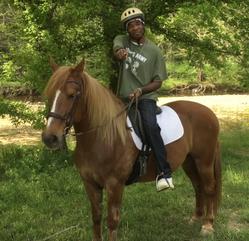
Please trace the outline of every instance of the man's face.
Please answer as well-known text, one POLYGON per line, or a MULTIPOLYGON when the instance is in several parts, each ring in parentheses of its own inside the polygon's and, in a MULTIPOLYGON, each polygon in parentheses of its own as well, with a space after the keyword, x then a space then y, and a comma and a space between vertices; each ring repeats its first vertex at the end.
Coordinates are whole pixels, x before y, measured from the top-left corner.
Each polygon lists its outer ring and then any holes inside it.
POLYGON ((133 20, 135 21, 131 21, 128 25, 127 30, 131 38, 131 39, 136 40, 140 40, 144 35, 144 27, 143 23, 139 20, 133 20))

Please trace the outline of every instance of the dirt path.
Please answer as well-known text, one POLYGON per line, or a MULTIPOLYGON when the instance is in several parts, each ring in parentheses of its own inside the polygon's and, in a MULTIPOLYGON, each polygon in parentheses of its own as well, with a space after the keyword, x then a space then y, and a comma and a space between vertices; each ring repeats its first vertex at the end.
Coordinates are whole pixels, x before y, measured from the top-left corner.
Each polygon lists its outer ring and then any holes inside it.
POLYGON ((9 118, 0 119, 0 145, 2 144, 6 144, 29 145, 38 144, 40 141, 40 135, 41 135, 40 131, 35 130, 33 129, 28 125, 14 126, 11 122, 9 118))
MULTIPOLYGON (((163 97, 159 98, 158 104, 161 105, 165 103, 177 100, 188 100, 198 102, 207 106, 213 110, 216 114, 220 120, 222 126, 228 123, 232 123, 241 122, 249 123, 249 95, 218 95, 216 96, 192 96, 170 97, 163 97)), ((18 126, 18 127, 13 126, 8 118, 2 119, 0 117, 0 144, 17 144, 30 145, 39 143, 41 140, 41 132, 33 129, 27 125, 18 126)))
POLYGON ((214 96, 194 96, 172 97, 164 97, 159 99, 159 104, 167 103, 168 102, 178 100, 188 100, 197 102, 207 106, 213 110, 215 112, 219 119, 225 120, 226 119, 231 119, 240 121, 249 114, 249 95, 216 95, 214 96))

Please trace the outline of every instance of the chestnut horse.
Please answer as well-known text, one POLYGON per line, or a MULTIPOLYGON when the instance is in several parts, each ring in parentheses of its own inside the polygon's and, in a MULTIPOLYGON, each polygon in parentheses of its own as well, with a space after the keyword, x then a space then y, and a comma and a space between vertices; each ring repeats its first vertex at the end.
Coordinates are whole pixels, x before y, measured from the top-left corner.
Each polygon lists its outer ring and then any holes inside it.
MULTIPOLYGON (((65 135, 70 127, 73 126, 76 134, 76 147, 74 155, 74 161, 82 179, 91 204, 93 227, 93 241, 102 241, 101 219, 102 215, 101 206, 103 189, 107 192, 108 212, 108 229, 109 241, 117 241, 117 230, 120 219, 120 211, 123 191, 127 180, 132 171, 138 151, 134 144, 129 130, 126 125, 125 105, 109 90, 103 86, 99 82, 84 71, 84 61, 81 61, 77 66, 59 66, 54 62, 50 63, 53 73, 47 85, 45 92, 51 106, 47 124, 42 134, 43 141, 49 148, 56 149, 63 148, 65 135)), ((205 234, 213 232, 213 225, 219 202, 221 190, 221 169, 219 145, 218 141, 219 125, 217 118, 210 109, 198 103, 187 101, 177 101, 166 104, 176 111, 180 118, 184 129, 184 135, 178 140, 165 146, 170 162, 171 167, 174 172, 181 165, 190 179, 195 190, 196 204, 195 210, 191 220, 202 220, 202 228, 201 232, 205 234)), ((138 180, 142 182, 156 180, 156 168, 153 155, 149 157, 147 174, 138 180)))

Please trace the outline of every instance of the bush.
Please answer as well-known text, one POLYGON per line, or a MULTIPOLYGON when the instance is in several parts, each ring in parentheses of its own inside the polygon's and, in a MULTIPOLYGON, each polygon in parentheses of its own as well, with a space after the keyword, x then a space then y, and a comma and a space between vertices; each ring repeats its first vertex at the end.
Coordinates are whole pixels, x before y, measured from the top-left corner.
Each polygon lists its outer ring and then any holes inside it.
POLYGON ((12 101, 4 99, 0 99, 0 117, 4 117, 8 115, 11 119, 12 123, 16 125, 27 123, 31 125, 33 128, 37 129, 41 129, 44 125, 44 117, 47 110, 42 106, 39 107, 37 111, 32 110, 31 107, 27 106, 25 103, 16 101, 12 101))

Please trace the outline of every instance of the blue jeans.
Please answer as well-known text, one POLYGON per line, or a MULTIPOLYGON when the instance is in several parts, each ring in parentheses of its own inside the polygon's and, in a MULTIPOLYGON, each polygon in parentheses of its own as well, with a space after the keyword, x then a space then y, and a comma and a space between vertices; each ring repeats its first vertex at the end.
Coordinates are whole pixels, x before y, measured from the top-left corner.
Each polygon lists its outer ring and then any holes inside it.
POLYGON ((162 173, 163 172, 166 178, 171 176, 171 169, 168 162, 167 161, 167 155, 163 141, 160 132, 161 129, 157 123, 156 114, 156 101, 151 99, 141 99, 138 103, 138 107, 140 111, 142 120, 144 127, 145 135, 148 143, 151 148, 157 163, 158 174, 162 173))

